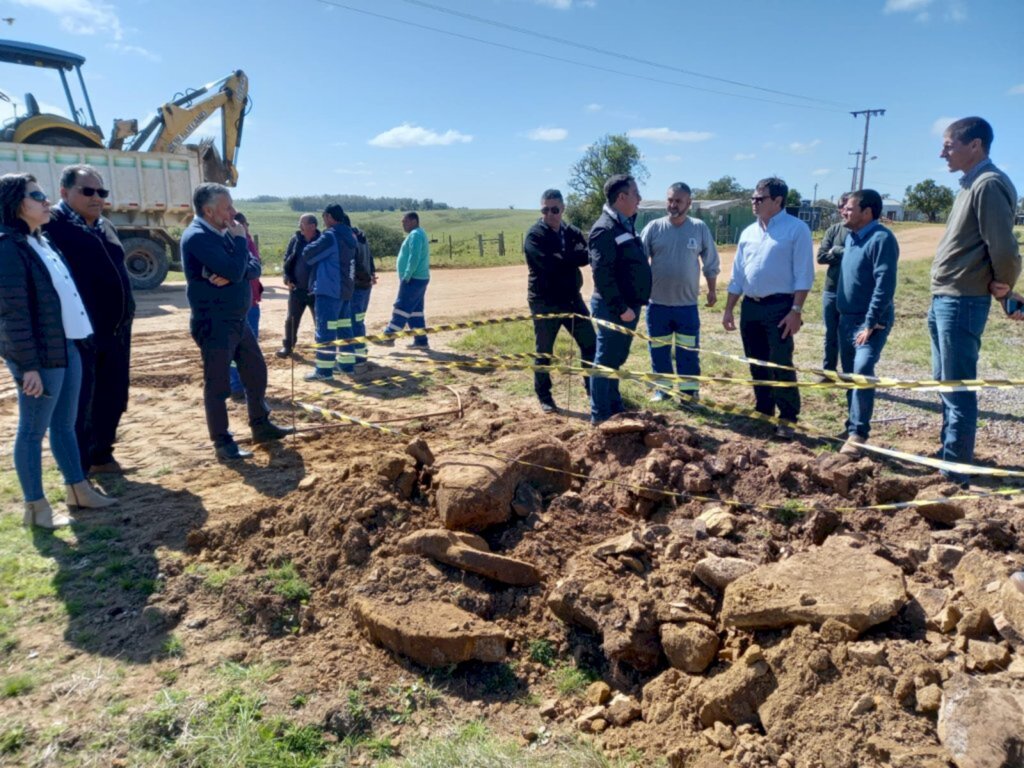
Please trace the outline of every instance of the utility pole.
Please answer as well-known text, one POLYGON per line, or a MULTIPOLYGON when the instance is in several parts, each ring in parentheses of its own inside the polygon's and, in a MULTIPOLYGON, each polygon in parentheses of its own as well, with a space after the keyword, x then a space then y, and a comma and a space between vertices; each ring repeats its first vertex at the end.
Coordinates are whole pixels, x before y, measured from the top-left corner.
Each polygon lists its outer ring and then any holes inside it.
POLYGON ((868 142, 870 119, 872 115, 884 116, 886 109, 867 109, 869 110, 852 111, 850 114, 856 118, 860 115, 865 115, 865 128, 862 152, 860 158, 860 171, 859 184, 858 188, 864 189, 864 174, 866 163, 868 156, 868 142))
POLYGON ((858 189, 857 184, 858 173, 860 166, 861 151, 857 151, 855 152, 850 152, 847 154, 856 156, 855 164, 851 169, 853 172, 851 182, 850 193, 858 189))
POLYGON ((816 182, 814 185, 814 190, 812 196, 811 203, 812 207, 816 204, 817 196, 817 191, 818 185, 816 182))

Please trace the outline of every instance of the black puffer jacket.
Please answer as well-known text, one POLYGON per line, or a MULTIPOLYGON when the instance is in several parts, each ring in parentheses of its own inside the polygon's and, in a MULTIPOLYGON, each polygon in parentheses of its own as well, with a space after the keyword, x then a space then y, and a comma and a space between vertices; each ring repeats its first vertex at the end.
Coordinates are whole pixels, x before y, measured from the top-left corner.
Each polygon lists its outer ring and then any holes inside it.
POLYGON ((60 300, 46 266, 32 248, 24 233, 13 228, 0 225, 0 355, 14 363, 24 372, 43 369, 67 367, 66 339, 64 334, 60 300))
POLYGON ((64 257, 89 316, 95 333, 102 335, 113 335, 131 323, 135 313, 135 303, 127 270, 124 262, 125 256, 122 245, 112 224, 103 218, 104 238, 74 223, 61 204, 52 208, 51 221, 42 228, 52 242, 64 257))

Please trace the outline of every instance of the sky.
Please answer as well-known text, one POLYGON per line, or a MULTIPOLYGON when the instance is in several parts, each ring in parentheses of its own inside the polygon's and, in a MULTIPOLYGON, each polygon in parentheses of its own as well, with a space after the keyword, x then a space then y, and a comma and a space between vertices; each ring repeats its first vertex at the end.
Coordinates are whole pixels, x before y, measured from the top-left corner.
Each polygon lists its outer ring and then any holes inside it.
MULTIPOLYGON (((0 37, 77 52, 87 59, 83 70, 98 122, 108 134, 115 117, 148 120, 159 104, 240 68, 249 75, 252 104, 241 141, 237 197, 339 193, 427 198, 469 208, 537 208, 541 191, 552 186, 567 192, 570 170, 587 146, 606 134, 627 134, 641 151, 651 176, 640 188, 645 199, 662 198, 669 184, 680 180, 697 188, 728 174, 747 187, 765 176, 779 175, 806 197, 833 199, 850 188, 854 153, 862 148, 865 120, 850 111, 885 109, 871 120, 865 186, 901 200, 906 187, 928 178, 954 188, 957 181, 938 156, 944 127, 959 116, 982 115, 995 127, 992 157, 1024 195, 1024 0, 777 0, 716 0, 712 2, 587 0, 185 0, 170 4, 141 0, 0 0, 0 37)), ((21 106, 31 90, 45 110, 68 111, 56 74, 0 63, 0 90, 21 106)), ((217 135, 218 125, 209 120, 196 135, 217 135)), ((0 102, 0 119, 13 115, 12 105, 0 102)))

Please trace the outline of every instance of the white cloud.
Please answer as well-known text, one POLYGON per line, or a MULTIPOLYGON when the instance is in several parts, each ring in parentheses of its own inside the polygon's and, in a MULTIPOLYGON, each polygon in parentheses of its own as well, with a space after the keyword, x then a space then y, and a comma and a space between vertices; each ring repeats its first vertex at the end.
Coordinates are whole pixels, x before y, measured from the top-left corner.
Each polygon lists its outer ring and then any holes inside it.
POLYGON ((683 131, 672 130, 666 127, 659 128, 640 128, 627 130, 627 135, 631 138, 649 139, 661 143, 686 142, 701 142, 713 138, 714 134, 710 132, 683 131))
POLYGON ((1008 92, 1009 95, 1024 95, 1024 83, 1016 85, 1010 88, 1008 92))
POLYGON ((757 156, 753 153, 736 153, 734 156, 734 161, 743 161, 753 159, 757 156))
POLYGON ((470 143, 474 137, 451 129, 442 134, 408 123, 403 123, 370 139, 368 143, 373 146, 385 148, 403 148, 415 146, 446 146, 458 143, 470 143))
POLYGON ((569 10, 575 5, 580 7, 593 8, 596 4, 596 0, 562 0, 533 0, 536 4, 552 8, 558 10, 569 10))
POLYGON ((934 121, 932 125, 931 132, 934 135, 939 136, 943 136, 948 126, 960 118, 945 116, 941 116, 934 121))
POLYGON ((558 128, 540 127, 530 131, 526 134, 527 138, 534 141, 553 142, 561 141, 567 138, 568 134, 567 130, 563 128, 558 128))
POLYGON ((110 33, 115 40, 120 40, 123 33, 120 21, 114 5, 100 0, 14 0, 20 5, 50 12, 59 18, 62 30, 75 34, 90 35, 101 33, 110 33))
POLYGON ((789 150, 795 154, 805 154, 812 151, 821 144, 821 139, 815 139, 809 142, 791 142, 788 146, 789 150))
POLYGON ((959 23, 966 21, 968 17, 967 7, 964 0, 886 0, 883 10, 884 14, 905 13, 915 14, 915 20, 924 23, 931 20, 933 10, 941 10, 942 18, 948 21, 959 23))
POLYGON ((663 160, 666 162, 673 163, 680 162, 683 158, 679 155, 673 154, 669 154, 664 156, 663 160))
POLYGON ((825 168, 819 168, 812 171, 812 175, 820 177, 821 176, 826 176, 832 173, 831 169, 825 168))
POLYGON ((335 168, 335 173, 342 175, 349 175, 368 176, 372 175, 372 171, 362 168, 335 168))
POLYGON ((158 55, 141 46, 127 45, 115 42, 107 45, 109 49, 126 54, 136 55, 154 62, 160 62, 162 58, 158 55))
POLYGON ((597 112, 603 110, 603 105, 596 103, 590 103, 585 106, 586 111, 591 112, 597 112))
POLYGON ((934 0, 886 0, 883 12, 889 14, 893 13, 922 11, 931 4, 934 0))

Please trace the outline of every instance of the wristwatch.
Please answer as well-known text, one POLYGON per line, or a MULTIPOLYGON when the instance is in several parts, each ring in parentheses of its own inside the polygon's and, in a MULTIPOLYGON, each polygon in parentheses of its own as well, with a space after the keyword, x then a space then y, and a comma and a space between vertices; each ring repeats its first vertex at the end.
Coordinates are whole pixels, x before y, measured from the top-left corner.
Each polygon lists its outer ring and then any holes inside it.
POLYGON ((800 314, 802 313, 802 305, 798 305, 794 304, 791 309, 791 311, 800 314))

